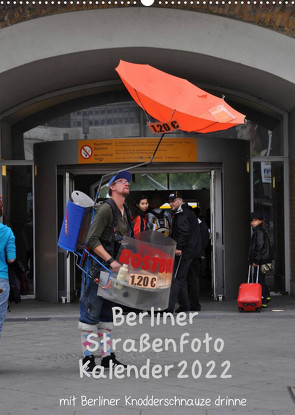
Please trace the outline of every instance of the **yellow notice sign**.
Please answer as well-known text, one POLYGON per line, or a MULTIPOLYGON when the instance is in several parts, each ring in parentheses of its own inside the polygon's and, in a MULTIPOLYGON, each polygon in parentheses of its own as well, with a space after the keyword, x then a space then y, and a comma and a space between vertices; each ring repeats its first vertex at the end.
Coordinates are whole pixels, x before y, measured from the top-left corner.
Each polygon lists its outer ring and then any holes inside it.
MULTIPOLYGON (((149 161, 158 143, 159 139, 155 138, 137 138, 133 139, 116 139, 94 140, 78 140, 78 164, 84 164, 107 163, 137 163, 149 161)), ((197 162, 197 138, 164 138, 161 143, 154 159, 155 162, 197 162)))

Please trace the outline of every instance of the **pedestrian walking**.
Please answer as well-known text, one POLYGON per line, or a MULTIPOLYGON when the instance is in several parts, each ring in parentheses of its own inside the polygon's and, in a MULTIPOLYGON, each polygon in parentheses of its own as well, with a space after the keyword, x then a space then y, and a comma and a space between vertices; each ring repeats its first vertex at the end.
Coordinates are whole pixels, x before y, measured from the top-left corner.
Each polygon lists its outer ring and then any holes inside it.
MULTIPOLYGON (((1 334, 3 325, 7 312, 9 296, 10 291, 8 269, 8 264, 13 263, 16 258, 16 253, 15 238, 11 228, 1 223, 0 224, 0 338, 1 334)), ((0 199, 0 218, 3 214, 3 203, 0 199)))
MULTIPOLYGON (((169 194, 169 202, 173 213, 172 220, 172 230, 171 237, 176 241, 175 262, 175 271, 172 283, 168 309, 169 312, 174 312, 177 301, 182 305, 176 312, 185 311, 190 311, 190 303, 187 280, 189 270, 193 261, 194 257, 199 257, 202 250, 202 244, 199 224, 197 218, 192 209, 187 203, 184 203, 182 195, 178 190, 169 194)), ((191 278, 197 279, 197 274, 191 278)), ((192 268, 192 273, 195 271, 192 268)))
POLYGON ((266 308, 269 301, 271 300, 270 293, 265 281, 265 274, 267 269, 271 270, 272 253, 270 241, 267 233, 264 228, 264 216, 261 212, 255 211, 252 212, 250 217, 251 221, 252 233, 251 241, 249 251, 249 255, 248 260, 249 264, 255 267, 259 266, 259 272, 258 281, 262 287, 262 307, 266 308))

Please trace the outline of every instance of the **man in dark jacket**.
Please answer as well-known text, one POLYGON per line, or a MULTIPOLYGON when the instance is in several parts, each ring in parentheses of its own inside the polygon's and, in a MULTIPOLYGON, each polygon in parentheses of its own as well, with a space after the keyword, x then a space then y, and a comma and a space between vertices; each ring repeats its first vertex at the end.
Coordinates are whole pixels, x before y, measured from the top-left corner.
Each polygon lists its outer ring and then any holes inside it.
POLYGON ((199 224, 197 218, 192 209, 187 203, 184 203, 182 196, 177 190, 169 195, 169 202, 173 213, 172 230, 171 236, 176 242, 176 252, 174 277, 172 283, 168 311, 174 312, 175 305, 179 298, 182 307, 182 311, 190 311, 190 304, 188 292, 187 281, 188 272, 193 260, 202 250, 202 244, 199 224))
POLYGON ((267 307, 267 302, 271 299, 269 290, 266 284, 265 279, 265 272, 263 272, 263 266, 266 267, 271 268, 272 257, 272 253, 270 241, 268 235, 263 227, 264 223, 264 215, 260 212, 256 211, 251 213, 251 218, 250 216, 252 230, 252 234, 249 252, 248 260, 249 264, 255 267, 259 266, 259 270, 258 281, 262 287, 262 307, 267 307))

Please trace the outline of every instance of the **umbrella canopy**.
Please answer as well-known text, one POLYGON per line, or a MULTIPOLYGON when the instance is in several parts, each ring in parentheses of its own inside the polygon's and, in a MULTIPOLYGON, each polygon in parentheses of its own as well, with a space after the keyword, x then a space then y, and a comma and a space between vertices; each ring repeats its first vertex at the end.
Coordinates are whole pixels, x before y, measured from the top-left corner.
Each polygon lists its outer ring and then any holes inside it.
POLYGON ((185 79, 174 76, 159 70, 149 65, 135 64, 120 60, 116 70, 132 97, 138 105, 152 117, 167 125, 173 121, 175 127, 184 131, 205 133, 227 129, 240 124, 244 124, 245 116, 232 108, 222 99, 211 94, 197 87, 185 79))

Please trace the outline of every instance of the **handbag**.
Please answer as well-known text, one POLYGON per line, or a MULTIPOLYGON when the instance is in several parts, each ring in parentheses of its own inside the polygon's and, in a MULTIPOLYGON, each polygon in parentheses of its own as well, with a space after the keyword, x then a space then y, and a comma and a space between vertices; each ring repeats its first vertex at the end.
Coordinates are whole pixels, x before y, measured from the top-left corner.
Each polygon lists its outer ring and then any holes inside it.
POLYGON ((262 264, 260 267, 260 271, 262 274, 266 274, 267 272, 272 271, 272 263, 265 263, 267 264, 262 264))

